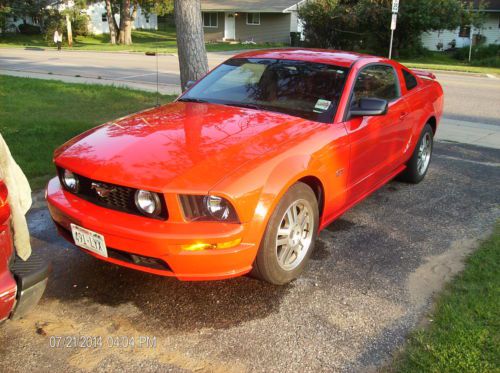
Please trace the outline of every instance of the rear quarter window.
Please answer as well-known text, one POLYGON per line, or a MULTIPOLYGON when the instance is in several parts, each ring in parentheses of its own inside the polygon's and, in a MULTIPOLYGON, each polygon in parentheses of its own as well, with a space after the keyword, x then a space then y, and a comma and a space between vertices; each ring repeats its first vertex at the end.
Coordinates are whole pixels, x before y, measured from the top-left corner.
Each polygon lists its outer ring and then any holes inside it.
POLYGON ((403 69, 402 71, 405 83, 405 85, 408 91, 409 91, 417 87, 418 83, 418 82, 415 76, 408 71, 403 69))

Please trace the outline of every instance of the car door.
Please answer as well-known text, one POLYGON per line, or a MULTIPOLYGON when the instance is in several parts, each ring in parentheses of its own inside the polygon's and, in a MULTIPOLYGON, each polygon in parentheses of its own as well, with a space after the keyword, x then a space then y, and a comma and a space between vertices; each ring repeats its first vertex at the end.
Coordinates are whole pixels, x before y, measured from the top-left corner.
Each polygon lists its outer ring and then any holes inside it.
POLYGON ((408 113, 408 107, 406 102, 401 96, 401 88, 397 74, 393 66, 388 64, 377 63, 368 65, 360 70, 354 83, 348 108, 356 105, 360 98, 376 98, 388 100, 388 112, 384 115, 376 116, 354 117, 348 118, 345 123, 351 145, 348 186, 351 203, 368 193, 378 186, 398 165, 403 146, 401 135, 404 129, 402 125, 408 113))

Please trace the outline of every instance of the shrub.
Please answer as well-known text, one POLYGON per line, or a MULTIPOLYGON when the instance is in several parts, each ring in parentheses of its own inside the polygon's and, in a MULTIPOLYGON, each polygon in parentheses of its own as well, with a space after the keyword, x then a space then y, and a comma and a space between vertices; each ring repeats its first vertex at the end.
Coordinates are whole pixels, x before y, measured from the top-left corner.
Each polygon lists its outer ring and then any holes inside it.
POLYGON ((25 23, 18 25, 18 28, 21 34, 30 35, 42 34, 41 33, 41 28, 38 26, 25 23))
POLYGON ((490 57, 482 59, 476 60, 472 60, 471 63, 472 66, 476 66, 493 67, 500 68, 500 59, 499 55, 494 57, 490 57))
MULTIPOLYGON (((494 58, 500 56, 500 45, 490 44, 492 45, 485 45, 473 46, 472 51, 472 60, 482 60, 494 58)), ((454 53, 454 58, 461 60, 468 60, 469 54, 469 46, 457 49, 454 53)))

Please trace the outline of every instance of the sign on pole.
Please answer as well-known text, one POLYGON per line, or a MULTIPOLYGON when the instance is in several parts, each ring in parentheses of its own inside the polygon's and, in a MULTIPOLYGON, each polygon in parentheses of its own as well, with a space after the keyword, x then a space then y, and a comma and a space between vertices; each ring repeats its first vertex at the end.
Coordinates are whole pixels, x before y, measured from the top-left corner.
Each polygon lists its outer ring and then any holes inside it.
POLYGON ((399 7, 399 0, 393 0, 392 3, 392 13, 398 13, 399 7))
POLYGON ((394 30, 396 29, 397 20, 397 16, 399 9, 399 0, 392 0, 392 14, 390 30, 391 30, 390 46, 389 53, 389 60, 392 56, 392 47, 394 34, 394 30))
POLYGON ((391 28, 389 29, 394 30, 396 29, 397 19, 397 13, 393 13, 395 14, 392 14, 391 27, 391 28))

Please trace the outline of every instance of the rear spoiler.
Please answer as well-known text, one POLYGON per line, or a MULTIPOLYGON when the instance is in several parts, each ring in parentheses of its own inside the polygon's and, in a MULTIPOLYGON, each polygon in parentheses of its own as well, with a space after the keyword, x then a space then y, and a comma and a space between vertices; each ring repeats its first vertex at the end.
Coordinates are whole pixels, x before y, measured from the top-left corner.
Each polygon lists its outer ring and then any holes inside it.
POLYGON ((436 76, 431 72, 423 70, 413 69, 410 70, 416 75, 422 78, 427 79, 436 80, 436 76))

